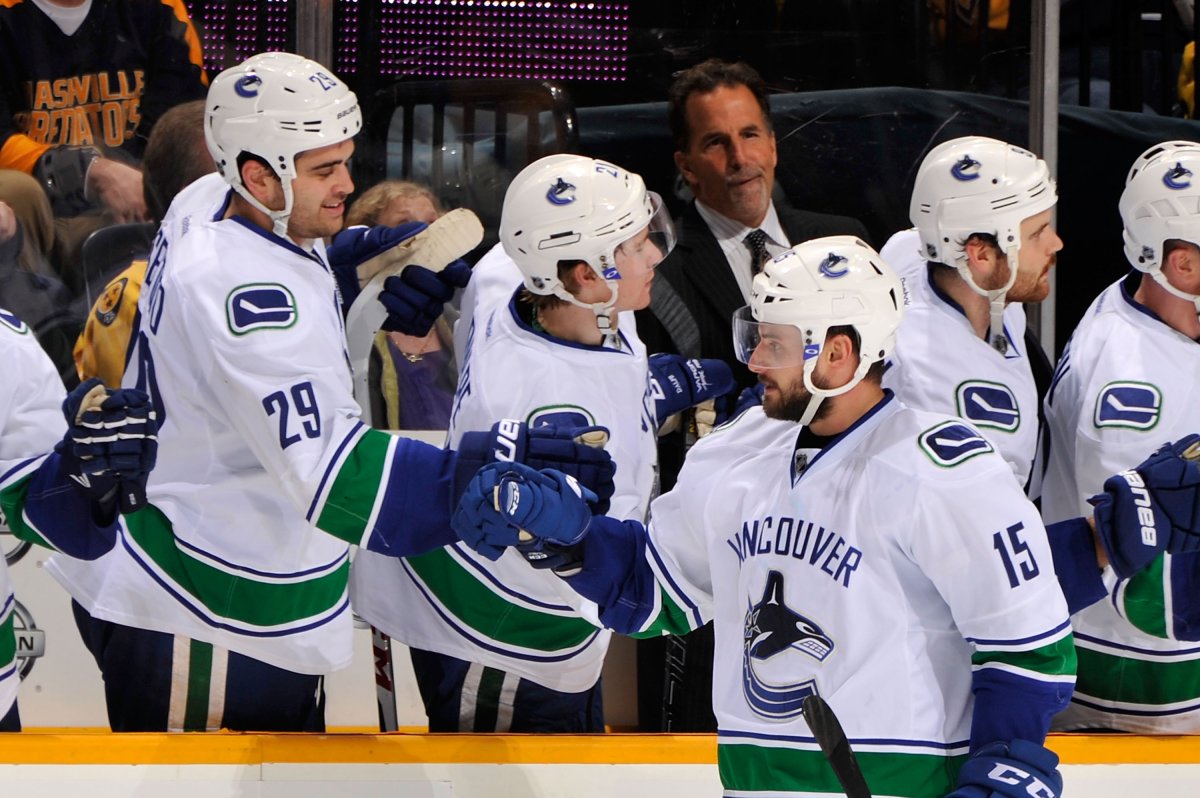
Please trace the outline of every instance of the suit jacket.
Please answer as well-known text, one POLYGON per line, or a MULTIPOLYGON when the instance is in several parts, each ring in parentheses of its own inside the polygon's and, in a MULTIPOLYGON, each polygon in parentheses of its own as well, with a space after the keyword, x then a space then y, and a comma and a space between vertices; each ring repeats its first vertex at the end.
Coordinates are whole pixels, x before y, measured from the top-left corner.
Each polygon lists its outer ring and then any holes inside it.
MULTIPOLYGON (((637 312, 638 332, 650 353, 667 352, 693 357, 718 358, 730 364, 740 387, 753 385, 757 378, 735 358, 731 332, 733 312, 746 303, 719 244, 692 201, 678 220, 678 241, 672 253, 658 265, 649 309, 637 312)), ((865 226, 854 218, 794 209, 775 203, 782 227, 793 245, 815 238, 832 235, 855 235, 869 242, 865 226)))

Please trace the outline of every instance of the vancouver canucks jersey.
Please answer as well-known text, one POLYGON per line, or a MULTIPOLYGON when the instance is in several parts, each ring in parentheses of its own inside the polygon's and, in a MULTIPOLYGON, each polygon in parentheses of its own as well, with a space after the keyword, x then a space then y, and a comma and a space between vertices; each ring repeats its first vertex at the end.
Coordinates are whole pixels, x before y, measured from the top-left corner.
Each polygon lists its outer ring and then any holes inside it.
MULTIPOLYGON (((19 491, 41 459, 29 459, 50 452, 63 435, 66 428, 61 409, 64 390, 56 369, 35 338, 29 327, 8 311, 0 309, 0 361, 5 364, 7 378, 0 381, 0 489, 6 497, 19 491)), ((19 682, 17 671, 14 625, 14 594, 4 561, 0 555, 0 719, 5 716, 16 699, 19 682)))
MULTIPOLYGON (((493 563, 464 545, 459 544, 398 562, 360 552, 355 561, 352 594, 356 613, 405 644, 505 670, 561 692, 580 692, 591 688, 599 677, 610 635, 581 616, 595 617, 595 611, 549 571, 533 570, 519 553, 509 550, 493 563)), ((515 297, 507 304, 496 304, 475 330, 461 376, 451 420, 450 445, 455 445, 465 431, 489 429, 500 418, 517 418, 532 427, 548 424, 579 426, 604 425, 611 433, 606 448, 617 464, 609 516, 644 521, 655 479, 656 433, 645 351, 638 338, 622 333, 620 349, 569 343, 536 331, 521 317, 515 297)), ((618 316, 623 331, 632 313, 618 316)))
POLYGON ((713 617, 715 629, 714 706, 718 721, 718 760, 726 795, 841 795, 801 714, 803 698, 820 693, 838 714, 874 794, 882 796, 941 796, 950 791, 971 742, 1020 737, 1041 740, 1052 712, 1064 705, 1072 686, 1074 665, 1068 620, 1041 520, 985 437, 959 420, 909 409, 890 396, 850 429, 818 450, 804 449, 796 425, 769 419, 756 407, 703 439, 690 452, 675 488, 653 503, 647 557, 660 588, 659 604, 639 632, 682 631, 713 617), (988 683, 975 707, 971 689, 988 683))
POLYGON ((960 306, 933 284, 921 252, 916 230, 906 230, 893 235, 880 254, 901 276, 906 310, 883 382, 908 406, 959 416, 981 431, 1009 464, 1020 485, 1025 486, 1031 472, 1038 436, 1038 396, 1024 342, 1026 318, 1020 302, 1007 305, 1004 314, 1006 350, 1002 355, 975 332, 960 306))
MULTIPOLYGON (((1150 278, 1134 273, 1107 288, 1094 302, 1071 337, 1044 403, 1051 444, 1043 493, 1043 510, 1047 523, 1090 513, 1087 497, 1099 492, 1108 476, 1137 465, 1162 444, 1200 430, 1200 345, 1167 325, 1132 298, 1141 280, 1150 278)), ((1110 570, 1105 574, 1110 596, 1073 617, 1079 660, 1079 681, 1071 708, 1055 722, 1063 728, 1113 728, 1139 732, 1200 733, 1200 644, 1175 640, 1174 614, 1185 611, 1175 596, 1194 595, 1200 555, 1166 555, 1131 580, 1117 582, 1110 570)))
POLYGON ((389 547, 398 555, 427 550, 454 538, 446 534, 452 454, 365 427, 353 397, 340 305, 320 240, 309 251, 226 212, 229 191, 218 175, 198 179, 176 198, 157 236, 139 303, 140 320, 124 382, 150 391, 160 421, 158 462, 146 489, 151 506, 130 517, 120 545, 93 564, 56 559, 51 570, 92 616, 131 626, 181 635, 220 646, 294 672, 320 674, 348 664, 352 653, 348 594, 349 544, 389 547), (430 515, 438 521, 429 545, 406 546, 432 529, 430 515))

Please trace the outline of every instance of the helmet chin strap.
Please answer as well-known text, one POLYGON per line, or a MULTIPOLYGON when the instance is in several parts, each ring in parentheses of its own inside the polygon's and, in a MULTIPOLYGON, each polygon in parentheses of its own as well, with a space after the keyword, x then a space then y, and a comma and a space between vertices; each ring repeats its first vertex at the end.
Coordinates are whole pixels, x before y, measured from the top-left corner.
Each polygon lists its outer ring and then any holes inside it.
POLYGON ((1177 297, 1194 303, 1198 321, 1200 321, 1200 295, 1195 295, 1185 292, 1171 284, 1162 270, 1159 268, 1150 272, 1151 277, 1168 292, 1177 297))
POLYGON ((819 388, 813 383, 812 375, 815 370, 816 358, 814 357, 805 366, 803 377, 804 384, 810 395, 810 398, 803 415, 799 422, 801 426, 807 426, 811 423, 822 403, 826 398, 838 396, 846 393, 855 387, 865 376, 872 364, 861 359, 855 372, 846 384, 837 388, 819 388))
POLYGON ((990 317, 987 341, 991 347, 1001 354, 1006 354, 1008 347, 1008 342, 1004 332, 1003 314, 1007 304, 1006 299, 1007 294, 1015 282, 1018 268, 1018 249, 1014 246, 1006 250, 1005 254, 1010 270, 1006 284, 1000 288, 988 290, 978 286, 970 270, 968 261, 965 257, 959 261, 957 269, 959 273, 971 289, 988 300, 990 317))
POLYGON ((619 342, 618 333, 612 322, 612 309, 617 302, 618 288, 615 280, 605 280, 610 290, 610 296, 605 302, 597 303, 586 303, 573 296, 560 285, 554 292, 555 296, 575 306, 591 310, 595 314, 597 327, 602 334, 602 345, 617 348, 619 342))
POLYGON ((285 201, 284 210, 272 210, 255 198, 241 182, 233 186, 234 190, 253 207, 269 217, 272 224, 272 232, 280 238, 288 238, 288 224, 292 210, 293 198, 290 180, 285 182, 281 180, 285 201))

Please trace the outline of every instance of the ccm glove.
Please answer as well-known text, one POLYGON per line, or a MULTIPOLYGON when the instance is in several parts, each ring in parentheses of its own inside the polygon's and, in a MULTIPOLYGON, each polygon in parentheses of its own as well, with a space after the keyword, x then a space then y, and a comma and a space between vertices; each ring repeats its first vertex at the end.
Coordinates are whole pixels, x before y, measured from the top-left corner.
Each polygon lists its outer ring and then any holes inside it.
POLYGON ((1104 492, 1088 499, 1094 507, 1096 529, 1116 574, 1122 578, 1130 577, 1148 564, 1161 552, 1184 553, 1200 550, 1200 463, 1193 458, 1200 457, 1200 436, 1192 434, 1174 443, 1165 444, 1139 465, 1109 478, 1104 484, 1104 492))
POLYGON ((514 547, 536 568, 551 569, 564 576, 578 571, 581 561, 578 547, 588 530, 592 516, 588 503, 595 501, 595 495, 569 476, 552 469, 539 471, 518 463, 493 463, 481 469, 468 485, 451 520, 452 527, 462 540, 482 555, 492 560, 499 559, 505 548, 514 547))
POLYGON ((1062 792, 1062 778, 1057 769, 1059 758, 1055 753, 1031 741, 1016 739, 1007 744, 998 742, 983 746, 965 762, 959 775, 957 788, 945 798, 1058 798, 1062 792))
POLYGON ((399 275, 388 277, 378 298, 387 311, 388 315, 382 326, 383 330, 400 332, 408 335, 423 336, 428 333, 442 313, 444 304, 452 298, 456 289, 466 286, 471 276, 471 268, 465 261, 457 260, 437 272, 415 264, 408 264, 399 275))
MULTIPOLYGON (((656 354, 649 358, 648 364, 655 403, 656 420, 660 430, 670 417, 709 399, 715 399, 733 391, 736 386, 730 367, 725 362, 714 359, 688 359, 674 354, 656 354)), ((717 418, 714 423, 720 423, 724 418, 717 418)))
POLYGON ((146 505, 145 485, 157 455, 157 421, 149 395, 134 389, 106 390, 100 380, 93 378, 76 387, 64 400, 63 409, 68 425, 67 434, 55 447, 65 472, 91 499, 98 518, 111 519, 117 506, 124 512, 132 512, 146 505))
POLYGON ((497 461, 511 461, 523 463, 537 470, 551 468, 572 476, 595 495, 593 512, 604 515, 615 490, 614 479, 616 466, 610 455, 603 448, 608 439, 608 429, 599 426, 577 427, 542 426, 531 428, 523 422, 506 418, 498 422, 487 432, 468 432, 463 435, 458 445, 453 495, 457 497, 482 466, 497 461))

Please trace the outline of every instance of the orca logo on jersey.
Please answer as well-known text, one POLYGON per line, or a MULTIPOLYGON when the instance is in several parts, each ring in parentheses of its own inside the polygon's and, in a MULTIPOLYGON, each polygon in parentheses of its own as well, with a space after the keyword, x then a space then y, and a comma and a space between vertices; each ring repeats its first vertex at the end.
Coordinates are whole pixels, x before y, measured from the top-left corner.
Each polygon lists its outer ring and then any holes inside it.
POLYGON ((235 288, 228 294, 226 305, 228 327, 233 334, 239 336, 265 329, 283 329, 291 327, 299 317, 294 295, 282 284, 247 284, 235 288))
POLYGON ((801 715, 804 699, 817 692, 814 678, 792 681, 797 670, 812 666, 804 658, 823 662, 835 647, 834 641, 814 622, 786 606, 783 573, 772 569, 768 574, 761 598, 748 609, 744 619, 743 680, 743 694, 750 708, 758 715, 773 720, 787 720, 801 715), (799 660, 785 655, 792 652, 803 655, 799 660))
POLYGON ((997 429, 1006 432, 1014 432, 1020 427, 1021 415, 1017 400, 1011 389, 1004 385, 985 381, 967 381, 959 385, 956 391, 957 415, 972 422, 976 427, 997 429))
POLYGON ((951 420, 939 424, 920 434, 918 438, 919 447, 936 464, 943 467, 953 467, 981 454, 994 451, 992 445, 976 430, 965 424, 951 420))
POLYGON ((835 279, 843 277, 849 273, 848 266, 842 264, 848 264, 848 258, 836 254, 831 252, 819 265, 819 272, 823 275, 831 279, 835 279))
POLYGON ((0 323, 9 328, 18 334, 26 334, 30 332, 30 328, 18 317, 5 309, 0 308, 0 323))
POLYGON ((573 203, 576 199, 574 193, 576 186, 565 181, 563 178, 559 177, 554 185, 550 187, 546 195, 547 200, 552 204, 559 206, 564 206, 573 203))
POLYGON ((258 95, 262 82, 261 78, 255 74, 249 74, 238 79, 235 83, 234 88, 236 93, 243 98, 252 98, 258 95))
POLYGON ((1159 419, 1162 405, 1162 395, 1160 389, 1151 384, 1132 382, 1116 381, 1105 385, 1098 397, 1094 414, 1094 424, 1096 428, 1113 427, 1141 430, 1148 430, 1156 426, 1159 419))
POLYGON ((982 163, 965 154, 951 169, 951 175, 956 179, 964 182, 979 179, 982 163))
POLYGON ((1165 186, 1173 190, 1179 190, 1191 187, 1189 178, 1193 177, 1193 172, 1182 166, 1178 161, 1174 166, 1163 175, 1162 181, 1165 186))

